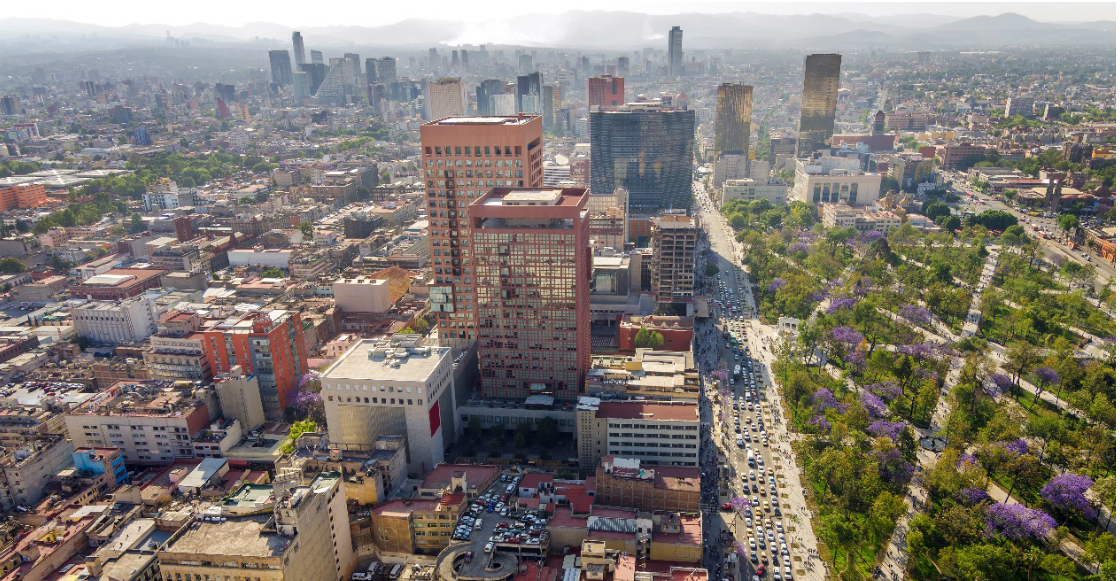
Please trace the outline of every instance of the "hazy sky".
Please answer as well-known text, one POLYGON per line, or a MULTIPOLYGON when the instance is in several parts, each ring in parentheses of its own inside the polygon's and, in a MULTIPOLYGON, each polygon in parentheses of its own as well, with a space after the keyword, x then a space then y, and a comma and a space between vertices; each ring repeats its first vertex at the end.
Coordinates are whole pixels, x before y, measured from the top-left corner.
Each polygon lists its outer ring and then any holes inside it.
POLYGON ((84 0, 56 0, 45 5, 34 2, 7 2, 0 17, 54 18, 110 26, 126 25, 131 23, 181 25, 199 22, 236 26, 255 21, 269 22, 291 26, 360 25, 373 26, 392 23, 408 18, 478 21, 527 13, 558 13, 570 10, 618 10, 658 14, 740 12, 754 12, 775 14, 858 13, 876 16, 928 13, 965 17, 1015 12, 1040 21, 1077 21, 1116 20, 1116 3, 1028 2, 912 2, 896 0, 888 2, 797 2, 765 3, 718 1, 680 2, 617 0, 567 0, 548 2, 489 0, 472 2, 459 0, 367 0, 360 2, 346 0, 323 3, 286 0, 231 1, 227 0, 192 0, 188 2, 160 2, 129 0, 111 0, 107 3, 84 0))

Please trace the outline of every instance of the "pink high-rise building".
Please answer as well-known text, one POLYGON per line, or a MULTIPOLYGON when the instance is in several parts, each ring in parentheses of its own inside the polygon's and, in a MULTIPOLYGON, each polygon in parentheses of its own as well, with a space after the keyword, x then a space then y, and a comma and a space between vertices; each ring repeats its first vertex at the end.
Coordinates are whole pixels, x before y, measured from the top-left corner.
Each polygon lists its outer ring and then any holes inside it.
POLYGON ((564 401, 576 401, 591 360, 590 331, 590 305, 591 255, 587 188, 540 189, 530 188, 496 188, 470 205, 471 241, 475 263, 475 291, 478 322, 478 352, 484 398, 521 399, 537 395, 564 401))
POLYGON ((625 104, 624 88, 625 84, 624 78, 610 75, 588 78, 588 102, 589 108, 599 107, 604 108, 615 108, 625 104))

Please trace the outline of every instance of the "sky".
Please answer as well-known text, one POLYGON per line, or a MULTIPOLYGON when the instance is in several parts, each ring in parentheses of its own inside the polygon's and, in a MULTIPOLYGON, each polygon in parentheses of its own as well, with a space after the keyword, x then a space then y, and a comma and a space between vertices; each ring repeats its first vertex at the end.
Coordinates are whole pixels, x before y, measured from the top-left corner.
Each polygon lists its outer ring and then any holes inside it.
POLYGON ((36 2, 7 2, 1 17, 51 18, 108 26, 120 26, 134 23, 178 25, 198 23, 239 26, 249 22, 268 22, 295 27, 346 25, 378 26, 412 18, 419 18, 481 22, 498 15, 505 17, 528 13, 557 13, 573 10, 619 10, 655 14, 753 12, 775 14, 860 13, 872 16, 885 16, 926 13, 966 17, 1014 12, 1042 22, 1116 20, 1116 2, 1033 2, 1020 0, 1011 2, 914 2, 903 0, 884 2, 735 2, 729 1, 667 2, 656 0, 565 0, 548 3, 519 0, 485 0, 481 2, 465 2, 461 0, 424 0, 413 2, 398 0, 342 0, 319 6, 306 0, 269 0, 265 1, 193 0, 189 2, 153 2, 149 0, 111 0, 107 4, 85 0, 53 0, 49 12, 36 2))

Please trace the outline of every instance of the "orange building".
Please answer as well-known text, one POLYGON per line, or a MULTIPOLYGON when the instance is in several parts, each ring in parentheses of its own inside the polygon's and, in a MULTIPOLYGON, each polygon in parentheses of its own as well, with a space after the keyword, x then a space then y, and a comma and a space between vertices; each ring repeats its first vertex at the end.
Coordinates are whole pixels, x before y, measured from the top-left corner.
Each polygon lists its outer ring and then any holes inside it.
POLYGON ((240 365, 245 374, 255 374, 258 378, 265 414, 271 419, 279 419, 301 377, 308 372, 307 355, 301 319, 299 313, 278 310, 251 314, 236 322, 222 324, 219 329, 203 331, 203 347, 210 365, 212 376, 232 372, 233 367, 240 365))
POLYGON ((625 104, 625 83, 624 78, 610 75, 588 78, 588 101, 589 109, 594 107, 611 108, 618 107, 625 104))
POLYGON ((45 187, 41 184, 19 184, 0 188, 0 211, 5 211, 16 208, 21 209, 33 208, 45 204, 47 200, 45 187))
POLYGON ((428 202, 433 279, 430 289, 431 311, 435 313, 442 346, 467 346, 476 339, 477 320, 474 309, 472 261, 469 246, 471 234, 466 207, 495 187, 540 187, 543 182, 542 153, 542 117, 521 115, 517 116, 449 117, 421 125, 422 157, 428 202))

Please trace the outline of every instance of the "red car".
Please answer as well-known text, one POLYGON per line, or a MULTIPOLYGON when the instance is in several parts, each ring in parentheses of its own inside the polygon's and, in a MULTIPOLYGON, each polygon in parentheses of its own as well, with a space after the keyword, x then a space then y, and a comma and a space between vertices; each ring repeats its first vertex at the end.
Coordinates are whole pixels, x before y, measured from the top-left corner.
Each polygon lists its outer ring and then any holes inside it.
POLYGON ((721 509, 725 511, 729 511, 732 510, 732 504, 729 502, 725 502, 721 507, 721 509))
POLYGON ((764 575, 766 569, 765 565, 761 565, 756 569, 756 574, 760 576, 764 575))

